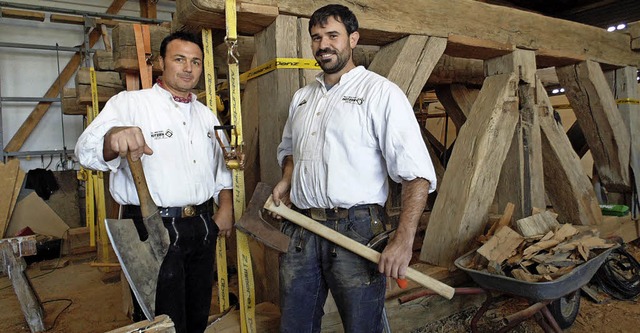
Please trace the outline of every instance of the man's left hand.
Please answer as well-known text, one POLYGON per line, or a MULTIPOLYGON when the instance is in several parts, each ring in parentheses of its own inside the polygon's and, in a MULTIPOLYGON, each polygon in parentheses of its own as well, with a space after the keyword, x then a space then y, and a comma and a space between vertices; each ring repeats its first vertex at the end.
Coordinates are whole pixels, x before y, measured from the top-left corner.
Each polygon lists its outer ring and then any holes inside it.
POLYGON ((228 237, 230 236, 233 228, 234 223, 233 218, 233 209, 225 208, 220 207, 213 216, 213 219, 219 229, 218 235, 228 237))
POLYGON ((388 244, 382 252, 378 265, 379 272, 383 273, 388 277, 392 277, 396 279, 405 279, 407 268, 412 257, 413 236, 398 234, 399 229, 391 238, 388 244))

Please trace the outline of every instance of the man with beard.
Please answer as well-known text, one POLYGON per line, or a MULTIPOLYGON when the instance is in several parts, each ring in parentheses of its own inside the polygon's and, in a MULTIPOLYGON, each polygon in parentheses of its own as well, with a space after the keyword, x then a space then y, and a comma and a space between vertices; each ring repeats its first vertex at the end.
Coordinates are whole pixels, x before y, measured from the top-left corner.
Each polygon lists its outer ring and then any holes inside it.
MULTIPOLYGON (((160 47, 160 61, 163 72, 162 78, 150 89, 122 92, 110 99, 102 111, 80 136, 74 152, 83 166, 94 170, 111 171, 110 190, 112 196, 122 207, 122 217, 133 219, 142 240, 147 238, 147 233, 142 221, 138 197, 126 157, 130 153, 132 160, 141 160, 150 194, 169 233, 171 243, 160 269, 157 284, 155 314, 167 314, 172 320, 177 332, 204 332, 207 323, 213 287, 215 246, 218 235, 229 236, 233 227, 232 188, 231 172, 226 168, 222 149, 216 139, 214 128, 219 122, 210 109, 199 102, 191 91, 196 85, 202 72, 203 56, 202 45, 195 35, 177 31, 165 38, 160 47), (219 208, 212 218, 213 199, 218 203, 219 208)), ((140 309, 134 299, 134 321, 142 320, 140 309)))
POLYGON ((328 5, 315 11, 309 23, 313 54, 323 70, 312 83, 296 92, 292 101, 277 156, 283 171, 282 180, 274 187, 273 196, 276 204, 294 205, 296 210, 364 245, 384 229, 384 204, 387 200, 388 176, 394 181, 403 184, 402 209, 397 230, 384 249, 377 265, 287 221, 283 223, 283 231, 291 237, 290 247, 280 260, 281 316, 281 332, 320 332, 324 304, 329 289, 335 300, 346 332, 381 332, 385 290, 385 277, 404 278, 411 257, 415 232, 429 192, 436 189, 435 173, 411 106, 403 92, 394 83, 353 63, 352 52, 359 39, 357 19, 349 9, 341 5, 328 5))

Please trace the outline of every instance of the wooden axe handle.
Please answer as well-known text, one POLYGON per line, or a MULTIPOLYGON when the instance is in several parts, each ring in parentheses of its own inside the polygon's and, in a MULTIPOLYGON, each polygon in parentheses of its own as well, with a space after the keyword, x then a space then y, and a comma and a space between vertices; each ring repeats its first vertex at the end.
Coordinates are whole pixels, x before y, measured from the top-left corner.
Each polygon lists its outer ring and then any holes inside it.
POLYGON ((127 154, 127 158, 139 199, 140 203, 141 213, 144 219, 152 215, 158 210, 156 205, 153 200, 150 194, 144 173, 141 161, 140 159, 133 161, 130 156, 130 154, 127 154))
MULTIPOLYGON (((380 258, 380 253, 329 228, 308 217, 289 208, 284 205, 276 206, 270 195, 264 206, 264 208, 279 215, 296 224, 336 244, 356 254, 377 264, 380 258)), ((455 289, 408 266, 406 276, 410 279, 448 299, 453 297, 455 289)))

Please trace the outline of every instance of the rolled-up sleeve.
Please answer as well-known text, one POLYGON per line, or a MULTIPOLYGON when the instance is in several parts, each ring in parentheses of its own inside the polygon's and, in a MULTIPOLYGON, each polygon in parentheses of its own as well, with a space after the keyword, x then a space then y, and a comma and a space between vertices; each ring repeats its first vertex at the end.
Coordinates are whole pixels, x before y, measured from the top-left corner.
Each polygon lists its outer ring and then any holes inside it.
POLYGON ((379 105, 384 111, 373 115, 374 126, 381 150, 385 158, 389 175, 392 180, 398 183, 412 180, 416 178, 424 178, 430 182, 429 192, 435 191, 437 184, 436 173, 421 133, 419 125, 414 115, 412 108, 403 92, 394 83, 388 82, 381 86, 379 105))

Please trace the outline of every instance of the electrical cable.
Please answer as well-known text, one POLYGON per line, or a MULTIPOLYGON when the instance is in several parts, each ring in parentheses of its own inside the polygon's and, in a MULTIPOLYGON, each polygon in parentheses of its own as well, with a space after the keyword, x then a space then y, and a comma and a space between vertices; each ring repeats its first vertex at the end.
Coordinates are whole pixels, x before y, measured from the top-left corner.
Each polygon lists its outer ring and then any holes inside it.
POLYGON ((54 299, 41 302, 42 306, 43 305, 47 303, 62 301, 66 301, 70 303, 58 313, 55 318, 51 326, 45 329, 45 331, 48 331, 54 328, 58 319, 62 313, 70 307, 73 303, 74 302, 70 299, 66 298, 62 298, 58 299, 54 299))
POLYGON ((617 249, 613 250, 599 269, 594 276, 594 280, 603 291, 615 298, 621 300, 630 300, 636 298, 640 293, 640 263, 622 246, 617 249))

